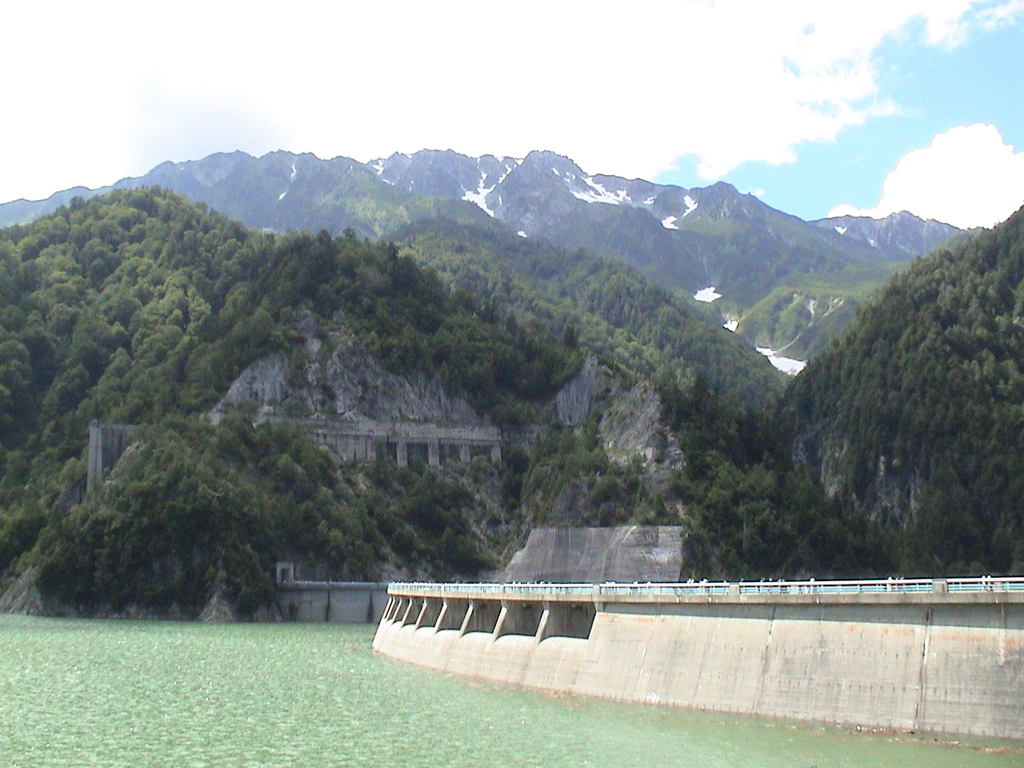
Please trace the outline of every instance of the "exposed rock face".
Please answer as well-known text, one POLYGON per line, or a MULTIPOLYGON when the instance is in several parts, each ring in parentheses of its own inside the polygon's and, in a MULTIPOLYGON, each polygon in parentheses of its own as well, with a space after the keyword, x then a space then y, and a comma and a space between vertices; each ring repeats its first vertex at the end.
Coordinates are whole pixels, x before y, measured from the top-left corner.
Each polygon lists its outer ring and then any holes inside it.
POLYGON ((55 615, 48 609, 50 608, 40 592, 36 583, 37 569, 31 566, 21 573, 15 581, 0 598, 0 612, 5 613, 36 615, 55 615))
POLYGON ((373 357, 351 340, 340 341, 328 354, 323 343, 310 332, 305 347, 305 361, 296 371, 282 354, 270 355, 252 364, 237 378, 212 414, 215 419, 230 407, 249 401, 256 403, 261 413, 267 415, 284 412, 288 415, 301 416, 327 413, 338 418, 354 420, 452 422, 481 425, 486 422, 464 399, 448 396, 438 379, 419 376, 409 379, 389 372, 373 357))
POLYGON ((556 396, 555 405, 559 421, 566 425, 575 425, 581 422, 590 409, 598 395, 609 388, 608 376, 599 367, 596 357, 590 357, 585 362, 580 372, 561 389, 556 396))
POLYGON ((660 475, 683 465, 684 457, 675 435, 660 420, 661 406, 660 399, 656 391, 648 381, 642 380, 627 391, 620 393, 608 404, 600 423, 599 430, 605 450, 610 460, 624 465, 639 456, 646 471, 651 474, 660 475))
POLYGON ((626 526, 610 528, 537 528, 531 532, 525 548, 518 551, 502 574, 502 581, 534 582, 538 581, 570 583, 631 582, 673 582, 678 580, 681 566, 680 528, 676 526, 626 526))
MULTIPOLYGON (((661 404, 657 391, 648 380, 630 381, 613 373, 591 357, 578 374, 558 393, 554 404, 559 420, 568 427, 581 425, 592 408, 602 414, 597 431, 603 449, 610 461, 623 466, 638 463, 641 480, 655 496, 674 471, 684 465, 685 457, 674 434, 661 420, 661 404)), ((573 527, 613 519, 602 514, 602 507, 593 497, 593 478, 573 478, 564 485, 536 517, 549 525, 573 527)))
POLYGON ((844 216, 817 220, 810 223, 825 229, 832 229, 844 237, 867 245, 878 250, 889 260, 902 260, 911 259, 928 252, 952 236, 969 234, 954 226, 930 219, 924 220, 905 210, 880 219, 854 216, 844 216))
POLYGON ((674 435, 660 420, 661 403, 657 392, 648 380, 642 380, 627 389, 599 364, 596 358, 592 357, 587 360, 579 373, 559 391, 554 402, 559 420, 568 427, 579 424, 597 401, 601 401, 605 409, 598 429, 610 460, 623 465, 639 457, 648 472, 682 467, 683 454, 674 435))
POLYGON ((262 409, 271 409, 285 401, 288 389, 286 382, 288 367, 286 358, 280 354, 273 354, 255 362, 246 368, 232 384, 227 393, 215 409, 218 414, 227 406, 249 401, 258 403, 262 409))

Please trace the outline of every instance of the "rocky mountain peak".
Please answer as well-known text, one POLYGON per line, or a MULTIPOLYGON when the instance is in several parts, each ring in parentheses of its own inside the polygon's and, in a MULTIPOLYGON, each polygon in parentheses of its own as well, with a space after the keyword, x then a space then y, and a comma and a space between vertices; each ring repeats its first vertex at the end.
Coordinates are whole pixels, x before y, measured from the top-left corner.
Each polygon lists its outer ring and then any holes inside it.
POLYGON ((954 226, 933 220, 925 220, 907 211, 901 211, 880 219, 863 216, 844 216, 815 220, 813 224, 825 229, 831 229, 845 238, 867 245, 880 251, 887 260, 905 260, 930 251, 948 238, 966 236, 965 232, 954 226))
POLYGON ((451 198, 459 198, 467 185, 476 185, 476 178, 479 174, 476 160, 452 151, 424 150, 411 155, 394 154, 385 160, 372 161, 371 165, 383 181, 406 192, 451 198))

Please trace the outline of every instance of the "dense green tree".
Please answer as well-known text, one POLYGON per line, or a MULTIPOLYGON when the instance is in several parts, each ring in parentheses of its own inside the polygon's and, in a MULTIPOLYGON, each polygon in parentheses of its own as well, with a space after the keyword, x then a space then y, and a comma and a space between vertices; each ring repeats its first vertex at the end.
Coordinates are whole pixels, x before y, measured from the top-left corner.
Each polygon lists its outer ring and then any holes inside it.
POLYGON ((545 329, 519 324, 446 284, 389 244, 303 233, 280 236, 248 230, 183 198, 157 190, 133 190, 75 202, 34 224, 0 230, 0 568, 36 563, 44 590, 88 608, 133 606, 195 613, 220 578, 244 612, 266 601, 273 558, 287 557, 366 577, 389 561, 417 570, 469 571, 491 563, 483 533, 470 525, 464 487, 402 476, 395 483, 360 484, 301 438, 238 422, 210 428, 201 418, 246 366, 270 352, 290 353, 306 341, 297 321, 310 316, 326 341, 333 333, 353 338, 395 373, 435 375, 499 424, 543 419, 540 407, 580 367, 583 352, 560 345, 545 329), (88 422, 93 419, 144 425, 140 449, 126 464, 117 482, 78 505, 88 422), (402 509, 399 498, 418 499, 417 506, 402 509), (371 515, 368 497, 380 502, 371 515))
POLYGON ((782 433, 772 414, 741 408, 722 395, 702 377, 686 390, 668 378, 659 381, 664 421, 674 428, 687 461, 672 479, 672 490, 684 506, 684 575, 695 578, 863 577, 888 573, 891 567, 888 548, 882 544, 877 529, 866 520, 843 515, 840 505, 830 499, 804 467, 794 465, 782 433))
POLYGON ((786 394, 784 408, 796 455, 809 466, 849 514, 865 515, 885 529, 890 540, 898 541, 897 565, 905 573, 1021 572, 1024 567, 1024 483, 1018 470, 1024 457, 1024 319, 1024 213, 1018 213, 1003 225, 968 242, 924 257, 895 279, 875 301, 860 311, 849 332, 808 366, 786 394))
POLYGON ((720 317, 707 317, 689 307, 687 303, 624 264, 595 257, 582 250, 571 252, 555 248, 546 242, 525 239, 503 231, 442 219, 431 219, 409 225, 396 234, 411 256, 492 307, 548 328, 569 347, 577 345, 647 376, 668 372, 690 382, 699 374, 753 408, 767 408, 782 390, 785 378, 742 340, 720 327, 720 317))

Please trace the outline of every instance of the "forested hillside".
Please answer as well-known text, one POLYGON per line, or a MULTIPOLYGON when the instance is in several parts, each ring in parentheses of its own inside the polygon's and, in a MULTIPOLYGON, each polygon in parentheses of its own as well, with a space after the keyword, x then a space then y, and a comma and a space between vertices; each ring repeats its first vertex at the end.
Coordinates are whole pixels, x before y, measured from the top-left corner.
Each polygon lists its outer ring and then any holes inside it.
POLYGON ((435 377, 497 424, 541 421, 540 407, 580 365, 582 353, 480 306, 464 292, 449 289, 390 244, 369 244, 352 236, 270 235, 246 229, 166 192, 132 191, 81 201, 31 225, 0 230, 0 570, 15 564, 39 567, 40 585, 75 605, 116 607, 131 604, 194 613, 219 579, 246 610, 266 596, 273 560, 284 556, 328 563, 336 572, 368 577, 390 561, 416 568, 475 570, 490 561, 482 532, 471 531, 466 511, 475 503, 466 488, 414 470, 346 478, 300 435, 283 426, 253 426, 243 417, 213 428, 203 416, 245 366, 271 351, 290 355, 308 341, 296 326, 301 317, 312 317, 325 345, 352 338, 394 372, 435 377), (141 436, 143 448, 127 460, 123 476, 81 506, 73 503, 85 470, 86 427, 92 418, 147 425, 141 436), (291 526, 279 525, 287 510, 291 526))
POLYGON ((584 250, 569 252, 535 240, 519 237, 501 228, 486 228, 447 219, 429 219, 401 229, 394 235, 411 256, 486 303, 526 321, 535 321, 562 336, 646 376, 668 373, 692 384, 698 373, 723 393, 750 407, 767 408, 780 393, 786 378, 739 338, 703 318, 683 301, 624 265, 591 256, 584 250))
POLYGON ((1020 470, 1024 456, 1024 212, 1019 212, 1002 225, 966 243, 931 254, 900 274, 877 299, 859 313, 849 333, 815 360, 793 384, 785 397, 785 410, 794 439, 794 452, 821 480, 831 497, 849 512, 869 517, 883 527, 892 565, 905 573, 1018 573, 1024 570, 1024 478, 1020 470))
POLYGON ((318 566, 335 578, 376 578, 393 574, 461 579, 499 565, 533 525, 681 524, 685 578, 820 577, 1019 570, 1024 566, 1020 466, 1024 351, 1024 214, 967 245, 931 257, 897 278, 881 298, 860 314, 853 330, 789 386, 779 418, 773 402, 782 385, 777 372, 726 332, 696 320, 686 306, 625 267, 491 229, 436 218, 407 228, 398 244, 308 233, 276 235, 245 228, 171 193, 140 189, 77 201, 42 220, 0 232, 0 588, 27 574, 42 591, 44 611, 195 617, 215 593, 225 596, 242 615, 255 615, 271 601, 271 565, 280 558, 318 566), (206 415, 246 367, 273 354, 286 361, 293 391, 323 383, 308 371, 339 350, 360 350, 337 360, 375 359, 394 375, 434 382, 491 424, 544 426, 531 454, 511 448, 500 465, 485 459, 435 470, 422 464, 402 468, 387 460, 342 464, 291 425, 257 420, 244 401, 214 426, 206 415), (100 490, 83 498, 87 428, 91 419, 140 424, 135 443, 100 490), (575 420, 558 420, 552 399, 594 351, 589 407, 575 420))

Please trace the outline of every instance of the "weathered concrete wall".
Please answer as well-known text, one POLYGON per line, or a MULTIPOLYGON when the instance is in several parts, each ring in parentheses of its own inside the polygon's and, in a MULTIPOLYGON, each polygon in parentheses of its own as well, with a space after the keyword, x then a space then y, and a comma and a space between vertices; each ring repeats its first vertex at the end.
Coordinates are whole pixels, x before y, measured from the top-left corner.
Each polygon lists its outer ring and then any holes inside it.
POLYGON ((365 624, 379 623, 388 600, 386 583, 371 582, 291 582, 277 587, 278 601, 282 615, 286 620, 302 622, 323 622, 365 624))
MULTIPOLYGON (((387 610, 374 639, 374 648, 381 653, 431 668, 531 688, 635 702, 666 704, 750 715, 789 718, 877 728, 1024 739, 1024 591, 1011 594, 742 595, 737 592, 657 599, 600 596, 596 596, 537 594, 537 603, 550 619, 556 607, 592 605, 595 611, 589 633, 583 637, 564 636, 542 615, 535 635, 507 633, 493 621, 472 631, 424 626, 403 620, 403 611, 387 610)), ((505 613, 529 597, 520 592, 511 600, 481 593, 467 601, 477 613, 484 606, 502 605, 505 613)), ((461 601, 449 596, 448 605, 461 601)))
POLYGON ((343 460, 363 461, 374 459, 381 449, 391 454, 399 466, 409 466, 411 449, 419 447, 430 466, 440 466, 443 455, 446 462, 455 460, 467 463, 475 456, 482 453, 497 462, 502 458, 502 446, 506 442, 501 430, 495 427, 471 425, 441 425, 418 422, 351 421, 320 419, 286 419, 292 423, 299 425, 315 440, 329 447, 343 460))
POLYGON ((625 526, 600 528, 536 528, 531 531, 525 548, 515 554, 501 576, 503 582, 595 583, 607 581, 624 582, 674 582, 679 578, 681 566, 680 526, 625 526))
MULTIPOLYGON (((529 451, 540 432, 540 426, 508 430, 472 424, 444 425, 422 422, 393 422, 358 420, 268 417, 295 424, 305 430, 310 438, 328 447, 343 461, 372 461, 382 452, 391 456, 399 466, 408 466, 411 456, 419 455, 432 466, 456 462, 468 463, 478 456, 486 456, 495 462, 501 462, 503 448, 507 446, 529 451)), ((108 424, 95 421, 90 424, 87 484, 88 491, 100 485, 107 472, 123 453, 137 427, 133 425, 108 424)))
POLYGON ((117 462, 127 447, 137 427, 133 425, 103 423, 95 420, 90 423, 87 465, 87 491, 92 491, 100 486, 108 472, 117 462))

